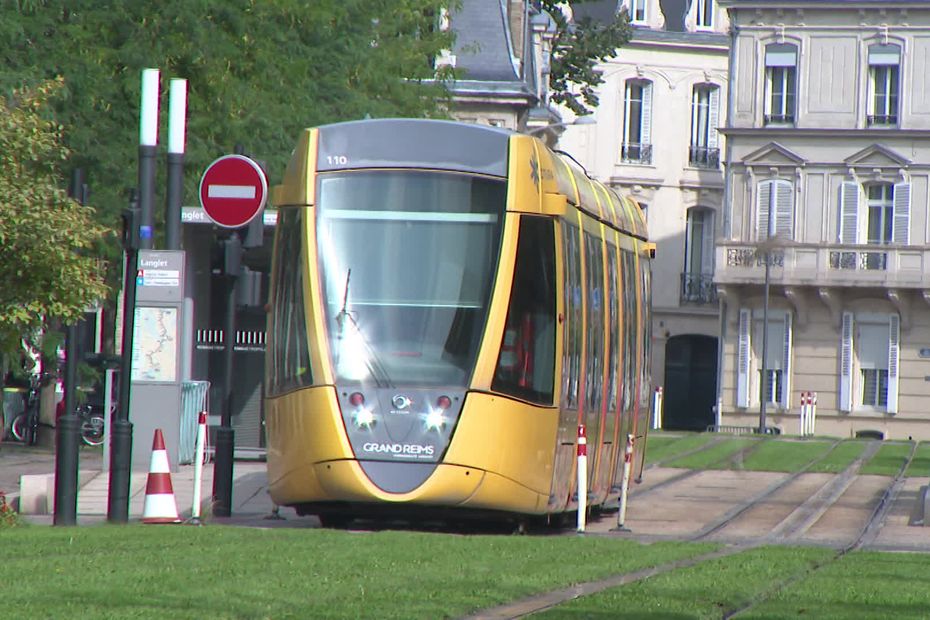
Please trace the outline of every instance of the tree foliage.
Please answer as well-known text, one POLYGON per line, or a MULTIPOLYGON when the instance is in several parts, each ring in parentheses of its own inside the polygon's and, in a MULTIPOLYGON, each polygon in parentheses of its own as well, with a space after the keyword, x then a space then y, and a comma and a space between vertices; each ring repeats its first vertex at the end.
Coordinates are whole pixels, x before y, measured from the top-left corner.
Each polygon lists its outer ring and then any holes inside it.
POLYGON ((557 31, 552 45, 551 70, 549 84, 553 101, 564 105, 577 115, 589 115, 599 103, 595 88, 604 81, 596 65, 615 56, 619 48, 629 41, 632 31, 625 7, 618 13, 613 21, 608 23, 595 21, 591 19, 570 20, 570 11, 563 12, 562 7, 567 5, 571 8, 585 3, 591 0, 540 0, 539 5, 555 20, 557 31))
POLYGON ((51 99, 62 87, 61 79, 43 83, 30 90, 18 91, 8 98, 0 97, 0 283, 0 343, 7 348, 26 332, 41 328, 59 320, 78 318, 86 308, 104 296, 105 292, 96 251, 107 230, 94 222, 94 209, 80 204, 68 196, 61 186, 61 166, 68 160, 68 152, 61 142, 61 127, 43 115, 51 99))
MULTIPOLYGON (((65 87, 53 110, 72 155, 69 164, 84 168, 102 220, 115 227, 119 211, 125 206, 127 189, 136 185, 141 70, 148 67, 161 69, 160 144, 167 134, 167 94, 170 78, 188 79, 188 119, 185 164, 185 204, 195 204, 197 183, 207 164, 239 143, 256 159, 265 160, 272 184, 278 181, 302 127, 365 117, 443 115, 444 81, 436 81, 431 59, 442 49, 450 47, 449 34, 434 30, 435 15, 449 0, 163 0, 155 4, 128 0, 82 0, 66 3, 49 0, 0 0, 4 15, 0 23, 0 92, 61 75, 65 87)), ((163 214, 164 165, 158 165, 156 223, 163 214)))

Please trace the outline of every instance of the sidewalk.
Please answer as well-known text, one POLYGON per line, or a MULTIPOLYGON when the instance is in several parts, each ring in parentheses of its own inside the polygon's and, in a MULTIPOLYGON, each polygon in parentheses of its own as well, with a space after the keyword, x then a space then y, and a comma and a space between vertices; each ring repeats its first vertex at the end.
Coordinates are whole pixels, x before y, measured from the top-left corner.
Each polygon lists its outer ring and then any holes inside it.
MULTIPOLYGON (((233 486, 231 516, 227 518, 214 517, 211 512, 214 465, 210 463, 204 466, 201 487, 201 518, 217 524, 255 525, 266 527, 276 522, 264 519, 272 513, 274 507, 267 490, 266 463, 258 461, 246 461, 236 460, 233 467, 233 486)), ((106 522, 109 496, 109 472, 88 472, 87 480, 78 489, 77 512, 78 526, 106 522)), ((180 518, 185 519, 191 517, 194 495, 194 466, 184 465, 170 475, 180 518)), ((130 485, 129 518, 130 522, 142 520, 148 472, 134 471, 131 475, 130 485)), ((25 514, 24 519, 33 524, 52 525, 53 514, 33 515, 25 514)))

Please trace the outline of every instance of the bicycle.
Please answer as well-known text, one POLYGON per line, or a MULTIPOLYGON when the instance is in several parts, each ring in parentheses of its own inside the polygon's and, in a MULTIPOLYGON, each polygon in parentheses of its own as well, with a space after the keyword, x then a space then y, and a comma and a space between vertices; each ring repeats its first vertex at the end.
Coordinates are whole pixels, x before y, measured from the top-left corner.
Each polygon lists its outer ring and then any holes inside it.
POLYGON ((28 445, 34 445, 38 438, 40 393, 42 384, 42 375, 33 375, 30 379, 30 385, 25 397, 24 410, 14 418, 11 427, 11 434, 16 440, 28 445))

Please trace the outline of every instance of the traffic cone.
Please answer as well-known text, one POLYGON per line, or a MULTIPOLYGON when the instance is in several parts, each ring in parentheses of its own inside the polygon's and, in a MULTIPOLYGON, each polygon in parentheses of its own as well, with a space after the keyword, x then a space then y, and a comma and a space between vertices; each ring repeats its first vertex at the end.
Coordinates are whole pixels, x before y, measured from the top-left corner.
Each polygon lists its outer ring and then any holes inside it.
POLYGON ((171 480, 168 457, 161 428, 155 430, 150 466, 147 481, 142 523, 177 523, 181 521, 179 517, 171 480))

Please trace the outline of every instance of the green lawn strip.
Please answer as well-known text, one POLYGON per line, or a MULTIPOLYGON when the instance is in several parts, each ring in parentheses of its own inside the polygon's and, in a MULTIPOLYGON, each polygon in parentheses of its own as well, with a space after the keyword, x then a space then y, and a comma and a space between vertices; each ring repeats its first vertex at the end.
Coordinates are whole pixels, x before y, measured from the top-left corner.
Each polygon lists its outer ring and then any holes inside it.
POLYGON ((841 443, 822 460, 814 464, 808 471, 810 473, 838 473, 843 471, 860 456, 868 444, 868 441, 858 440, 848 440, 841 443))
POLYGON ((709 561, 684 569, 668 572, 631 584, 577 599, 554 608, 541 616, 549 618, 662 618, 677 619, 708 618, 719 619, 728 611, 740 608, 759 596, 764 596, 774 585, 810 570, 818 563, 829 559, 835 552, 828 549, 808 547, 764 547, 709 561))
POLYGON ((696 434, 690 433, 679 436, 655 435, 650 432, 647 441, 647 463, 659 463, 673 458, 678 455, 697 449, 709 443, 720 436, 706 433, 696 434))
POLYGON ((926 576, 930 573, 930 554, 855 552, 846 555, 779 592, 769 599, 738 617, 763 619, 788 618, 835 618, 839 619, 882 618, 894 619, 927 618, 930 611, 930 590, 926 576))
POLYGON ((672 460, 664 464, 668 467, 697 469, 728 469, 730 464, 723 460, 751 445, 757 440, 742 438, 730 438, 723 441, 706 449, 696 453, 672 460))
POLYGON ((436 618, 453 617, 540 593, 705 553, 717 545, 647 544, 601 537, 456 535, 403 532, 350 533, 325 530, 266 530, 212 526, 200 528, 177 526, 77 527, 73 528, 22 527, 0 530, 0 558, 6 575, 15 577, 16 587, 3 588, 3 607, 23 618, 355 618, 436 618))
POLYGON ((930 442, 919 442, 915 455, 906 472, 906 476, 911 477, 926 477, 930 476, 930 442))
POLYGON ((877 475, 894 476, 898 474, 905 463, 911 451, 912 446, 912 442, 884 442, 880 448, 876 453, 862 468, 859 473, 877 475))
POLYGON ((756 449, 746 456, 742 463, 742 469, 754 471, 794 472, 798 471, 815 459, 821 456, 829 450, 833 442, 817 440, 809 441, 803 441, 783 439, 779 440, 766 440, 756 449))

